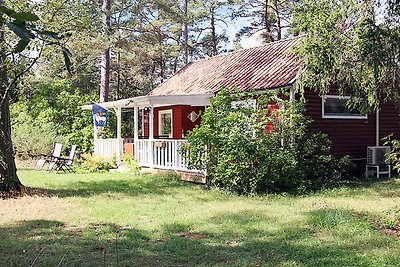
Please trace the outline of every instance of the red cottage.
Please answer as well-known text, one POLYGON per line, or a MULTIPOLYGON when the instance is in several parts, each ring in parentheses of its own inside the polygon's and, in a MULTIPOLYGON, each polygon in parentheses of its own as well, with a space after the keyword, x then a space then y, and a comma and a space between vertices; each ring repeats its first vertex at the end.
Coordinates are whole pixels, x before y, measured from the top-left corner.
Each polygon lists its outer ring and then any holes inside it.
MULTIPOLYGON (((103 107, 116 109, 118 121, 117 139, 95 139, 95 154, 106 156, 116 155, 119 163, 123 142, 133 143, 135 157, 141 166, 146 167, 184 171, 192 171, 187 169, 184 158, 176 151, 185 139, 186 133, 200 123, 199 115, 209 104, 211 98, 223 88, 230 88, 234 87, 243 92, 253 90, 262 93, 271 90, 288 90, 292 99, 296 97, 293 88, 300 65, 300 60, 289 51, 301 42, 301 37, 283 40, 252 48, 240 50, 191 63, 187 65, 166 81, 144 96, 104 103, 103 107), (133 138, 126 139, 121 138, 121 109, 133 109, 135 114, 134 127, 132 134, 133 138)), ((382 145, 382 138, 393 132, 395 138, 400 138, 400 117, 393 104, 383 104, 375 114, 364 115, 356 111, 349 111, 345 106, 348 96, 339 97, 334 87, 330 94, 321 96, 317 93, 309 90, 305 92, 307 114, 312 120, 310 129, 327 133, 332 142, 332 150, 335 156, 349 155, 356 163, 365 164, 368 146, 382 145)), ((85 106, 87 110, 92 106, 85 106)))

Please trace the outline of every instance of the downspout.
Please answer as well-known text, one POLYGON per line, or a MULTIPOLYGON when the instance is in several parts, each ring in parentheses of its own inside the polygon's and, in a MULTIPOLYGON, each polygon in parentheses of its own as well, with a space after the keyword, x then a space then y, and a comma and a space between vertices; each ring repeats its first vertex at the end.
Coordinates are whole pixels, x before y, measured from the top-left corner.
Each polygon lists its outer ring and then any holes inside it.
POLYGON ((376 108, 376 146, 379 146, 380 140, 380 117, 379 108, 380 107, 376 108))
POLYGON ((293 103, 293 102, 295 99, 295 91, 294 89, 295 85, 295 81, 292 86, 290 88, 290 93, 289 98, 291 103, 293 103))

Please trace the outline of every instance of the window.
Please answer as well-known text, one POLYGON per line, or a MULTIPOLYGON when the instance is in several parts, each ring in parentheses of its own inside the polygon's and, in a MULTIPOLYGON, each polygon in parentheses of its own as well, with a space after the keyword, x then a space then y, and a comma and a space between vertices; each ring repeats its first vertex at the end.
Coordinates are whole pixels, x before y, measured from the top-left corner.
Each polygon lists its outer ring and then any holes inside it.
POLYGON ((254 99, 247 99, 249 100, 237 101, 233 101, 231 102, 231 106, 233 109, 237 109, 252 108, 254 110, 256 110, 256 100, 254 99))
POLYGON ((347 96, 326 95, 322 97, 322 117, 325 118, 348 119, 367 119, 367 115, 363 114, 357 109, 350 109, 347 107, 347 103, 351 97, 347 96))
POLYGON ((171 109, 169 110, 165 110, 159 111, 159 136, 167 137, 172 138, 172 131, 173 127, 172 120, 172 111, 171 109))

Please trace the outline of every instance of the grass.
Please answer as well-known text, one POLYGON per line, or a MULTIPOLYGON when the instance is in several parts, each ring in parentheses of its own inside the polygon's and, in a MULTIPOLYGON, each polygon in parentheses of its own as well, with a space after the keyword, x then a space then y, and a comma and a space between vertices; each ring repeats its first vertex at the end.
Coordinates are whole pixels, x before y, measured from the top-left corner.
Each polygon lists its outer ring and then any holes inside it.
POLYGON ((261 197, 241 197, 183 182, 172 176, 113 174, 51 174, 29 170, 20 170, 19 175, 25 185, 35 188, 35 195, 14 199, 0 200, 0 257, 2 266, 210 266, 400 266, 400 239, 377 229, 376 225, 384 223, 395 225, 400 213, 400 179, 353 187, 344 187, 332 189, 306 196, 273 195, 261 197))

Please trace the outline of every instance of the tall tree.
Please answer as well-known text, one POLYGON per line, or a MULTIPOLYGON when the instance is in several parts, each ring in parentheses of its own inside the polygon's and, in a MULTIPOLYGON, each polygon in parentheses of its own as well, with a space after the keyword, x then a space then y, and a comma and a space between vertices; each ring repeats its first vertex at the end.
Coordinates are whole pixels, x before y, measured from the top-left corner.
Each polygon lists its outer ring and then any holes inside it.
MULTIPOLYGON (((7 65, 6 61, 7 57, 5 33, 5 26, 3 22, 0 25, 0 102, 0 140, 2 140, 0 143, 0 191, 11 191, 13 190, 20 191, 22 185, 17 176, 13 152, 13 147, 11 137, 11 129, 9 107, 9 81, 7 73, 7 65)), ((3 11, 0 11, 1 19, 2 21, 4 18, 3 11)), ((0 0, 0 5, 4 6, 4 1, 0 0)))
POLYGON ((300 31, 306 34, 303 43, 296 53, 303 59, 303 68, 297 83, 299 89, 307 87, 317 90, 322 94, 329 92, 331 83, 339 86, 340 93, 353 96, 353 105, 361 104, 359 99, 366 99, 370 107, 378 107, 381 101, 392 101, 400 104, 400 65, 399 61, 400 49, 400 25, 397 19, 400 14, 398 1, 390 2, 389 9, 385 17, 379 21, 372 1, 341 0, 336 1, 328 0, 302 0, 294 14, 294 22, 300 31))
MULTIPOLYGON (((108 100, 110 81, 110 48, 106 47, 101 56, 101 71, 100 94, 100 102, 105 102, 108 100)), ((111 32, 111 0, 103 0, 102 9, 102 19, 104 30, 105 36, 110 36, 111 32)))
POLYGON ((225 30, 228 25, 226 21, 230 16, 231 10, 230 8, 233 3, 232 1, 224 0, 204 0, 206 1, 192 0, 189 5, 190 13, 190 17, 192 18, 191 25, 192 53, 194 58, 203 58, 209 56, 214 56, 222 52, 224 47, 228 41, 228 37, 225 30))
POLYGON ((182 40, 183 60, 184 65, 188 64, 189 60, 189 31, 188 27, 189 21, 188 12, 188 4, 189 0, 183 0, 183 8, 182 6, 183 14, 183 23, 182 40))
POLYGON ((41 24, 46 25, 46 29, 56 32, 62 32, 64 36, 63 42, 73 51, 74 57, 73 67, 74 71, 70 74, 65 71, 65 67, 62 59, 62 55, 58 52, 59 48, 55 46, 47 47, 43 52, 42 56, 35 69, 35 75, 23 79, 24 84, 19 87, 23 96, 28 98, 35 93, 36 83, 49 83, 63 79, 70 80, 73 87, 79 88, 82 93, 94 93, 99 96, 100 73, 99 68, 99 64, 101 60, 101 54, 108 43, 103 36, 102 23, 100 18, 102 14, 97 2, 92 0, 76 1, 50 0, 38 1, 33 5, 30 6, 40 18, 41 24))
MULTIPOLYGON (((260 33, 264 42, 271 42, 282 39, 285 29, 289 29, 291 22, 291 16, 292 10, 297 0, 243 0, 238 10, 234 14, 234 18, 244 18, 250 20, 250 25, 246 25, 240 29, 240 35, 250 36, 255 34, 260 33)), ((285 31, 289 34, 289 30, 285 31)))
MULTIPOLYGON (((11 129, 9 105, 11 89, 15 86, 18 80, 34 66, 47 42, 46 39, 52 39, 51 43, 57 42, 60 38, 56 33, 36 28, 34 23, 39 20, 37 15, 27 12, 18 12, 10 9, 4 6, 5 2, 0 0, 0 141, 0 191, 6 192, 21 191, 22 185, 16 173, 16 168, 11 137, 11 129), (22 53, 30 44, 34 48, 36 44, 32 44, 32 40, 37 38, 40 39, 39 44, 39 51, 37 56, 32 58, 30 53, 22 53)), ((64 56, 69 63, 69 53, 64 47, 64 56)))

